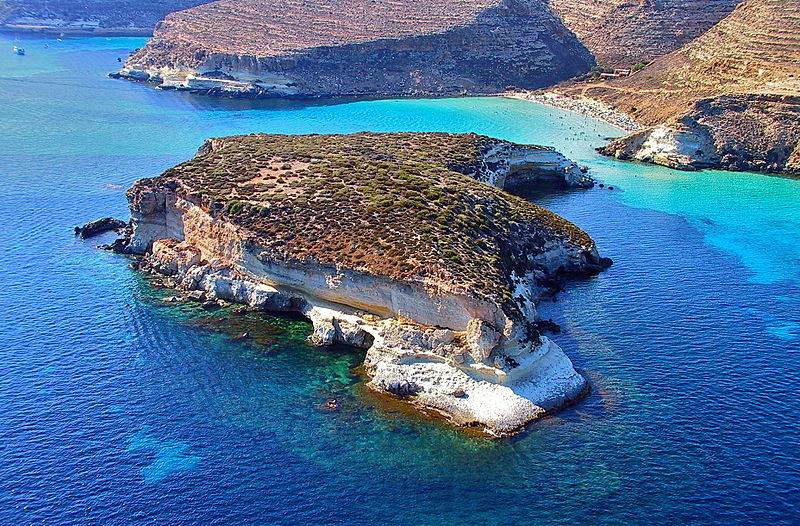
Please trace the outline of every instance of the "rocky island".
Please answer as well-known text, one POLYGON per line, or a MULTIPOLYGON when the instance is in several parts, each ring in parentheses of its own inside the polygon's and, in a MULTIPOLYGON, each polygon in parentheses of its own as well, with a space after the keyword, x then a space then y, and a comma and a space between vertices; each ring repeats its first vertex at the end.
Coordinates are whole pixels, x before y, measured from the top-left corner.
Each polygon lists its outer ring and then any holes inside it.
POLYGON ((220 0, 168 15, 156 28, 153 40, 132 55, 116 77, 156 82, 160 87, 239 97, 400 96, 479 94, 499 93, 511 85, 529 89, 540 88, 584 72, 593 65, 592 56, 542 0, 426 0, 422 1, 346 0, 333 4, 317 0, 220 0))
POLYGON ((527 422, 581 397, 588 385, 560 348, 540 332, 536 301, 553 293, 561 279, 597 274, 611 263, 599 256, 591 237, 568 221, 503 190, 520 185, 591 186, 591 181, 571 162, 550 148, 518 145, 473 134, 410 133, 348 135, 252 135, 209 139, 194 158, 156 177, 138 181, 127 193, 132 215, 130 232, 113 245, 121 252, 142 255, 138 268, 171 276, 180 289, 202 292, 206 298, 239 302, 260 310, 301 312, 313 322, 312 342, 321 345, 341 343, 367 348, 365 366, 371 389, 400 395, 421 408, 436 410, 458 425, 476 425, 499 437, 516 432, 527 422))

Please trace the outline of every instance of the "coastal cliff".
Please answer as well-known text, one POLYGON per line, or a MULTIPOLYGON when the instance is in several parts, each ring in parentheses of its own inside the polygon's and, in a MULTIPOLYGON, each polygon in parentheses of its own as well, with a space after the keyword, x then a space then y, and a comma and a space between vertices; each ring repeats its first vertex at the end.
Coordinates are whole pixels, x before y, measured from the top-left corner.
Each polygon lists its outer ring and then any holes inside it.
POLYGON ((156 28, 154 38, 130 57, 117 77, 155 82, 163 89, 176 89, 239 97, 394 96, 481 94, 497 93, 511 85, 531 89, 542 87, 587 71, 594 63, 590 53, 541 0, 426 0, 421 2, 377 0, 366 6, 362 0, 345 0, 334 5, 316 0, 221 0, 169 15, 156 28))
POLYGON ((563 186, 585 186, 592 183, 572 164, 552 149, 518 145, 472 134, 406 133, 362 134, 304 136, 252 135, 207 140, 195 158, 155 178, 139 180, 128 192, 132 218, 132 232, 114 245, 121 251, 142 255, 140 269, 170 275, 180 289, 203 292, 207 298, 234 301, 262 310, 301 312, 313 322, 312 342, 322 345, 342 343, 368 348, 364 365, 372 389, 401 395, 419 407, 433 409, 459 425, 479 425, 498 437, 518 431, 525 423, 582 396, 587 384, 560 348, 539 331, 535 302, 552 293, 562 278, 595 274, 611 263, 600 257, 590 237, 563 218, 495 187, 559 183, 563 186))
POLYGON ((680 49, 658 59, 632 76, 595 85, 570 87, 565 92, 601 100, 634 117, 637 122, 649 128, 611 142, 601 152, 619 158, 646 161, 682 169, 716 168, 781 173, 796 173, 800 171, 800 33, 800 0, 750 0, 741 4, 728 16, 706 33, 680 49))

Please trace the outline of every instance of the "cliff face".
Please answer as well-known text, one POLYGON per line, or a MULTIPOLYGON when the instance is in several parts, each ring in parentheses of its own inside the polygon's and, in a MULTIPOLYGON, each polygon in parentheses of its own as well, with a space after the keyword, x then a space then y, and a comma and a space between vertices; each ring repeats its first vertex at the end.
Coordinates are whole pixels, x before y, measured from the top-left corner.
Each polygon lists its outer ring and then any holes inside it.
POLYGON ((44 30, 48 29, 64 31, 100 32, 111 29, 138 29, 149 31, 167 14, 199 5, 209 0, 157 0, 145 2, 138 0, 84 0, 80 2, 69 0, 1 0, 0 5, 0 23, 5 29, 16 30, 44 30))
POLYGON ((601 151, 622 158, 634 158, 682 168, 714 167, 775 172, 796 172, 799 168, 796 162, 800 128, 800 3, 796 0, 751 0, 740 5, 734 12, 705 34, 679 50, 662 57, 631 77, 581 89, 581 93, 605 101, 635 116, 637 121, 654 127, 613 142, 601 151))
POLYGON ((511 85, 529 88, 542 87, 586 71, 594 64, 591 55, 541 0, 427 0, 423 1, 345 0, 334 5, 315 0, 222 0, 170 15, 157 27, 154 39, 128 60, 120 76, 153 80, 163 87, 242 96, 398 95, 480 93, 496 93, 511 85))
POLYGON ((420 134, 359 134, 348 136, 248 136, 209 140, 196 158, 157 177, 137 182, 128 194, 132 213, 133 234, 122 243, 128 252, 146 254, 141 267, 174 276, 181 287, 265 309, 303 312, 314 324, 313 342, 321 344, 340 342, 368 347, 366 366, 374 389, 412 396, 413 403, 440 411, 458 424, 479 423, 495 434, 510 434, 526 422, 581 395, 586 384, 560 349, 537 331, 535 302, 562 275, 598 273, 605 265, 588 236, 566 220, 476 179, 499 184, 551 184, 557 176, 565 186, 574 167, 550 149, 525 147, 474 135, 420 134))
POLYGON ((601 66, 630 67, 642 61, 649 61, 677 49, 701 35, 731 12, 741 0, 665 0, 656 2, 647 0, 617 0, 588 2, 581 0, 549 0, 550 7, 562 18, 565 25, 579 37, 581 41, 593 54, 601 66))

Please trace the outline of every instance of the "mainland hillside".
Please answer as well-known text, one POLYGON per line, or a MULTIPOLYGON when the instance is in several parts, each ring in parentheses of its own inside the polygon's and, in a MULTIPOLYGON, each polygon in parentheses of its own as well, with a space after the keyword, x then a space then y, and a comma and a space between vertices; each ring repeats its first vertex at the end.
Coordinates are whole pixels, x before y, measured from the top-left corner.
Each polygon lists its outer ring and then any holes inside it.
POLYGON ((169 13, 199 5, 209 0, 80 0, 0 0, 0 24, 7 30, 36 30, 40 28, 79 29, 135 29, 152 30, 156 23, 169 13))
MULTIPOLYGON (((689 167, 718 166, 727 168, 769 171, 795 171, 800 168, 797 150, 800 139, 800 0, 750 0, 740 5, 727 17, 703 35, 681 48, 658 59, 632 76, 602 83, 568 89, 568 93, 581 94, 603 100, 631 114, 641 123, 679 132, 678 143, 691 143, 695 151, 683 151, 680 162, 689 167)), ((649 160, 637 155, 652 132, 647 130, 611 145, 606 151, 614 155, 649 160)), ((649 156, 659 148, 649 148, 649 156)), ((674 165, 671 160, 662 164, 674 165)))
POLYGON ((135 78, 145 78, 181 89, 236 91, 254 96, 287 95, 398 95, 496 93, 511 85, 530 89, 544 87, 587 71, 594 63, 592 56, 542 0, 435 0, 403 1, 377 0, 345 0, 333 4, 319 0, 220 0, 166 16, 145 48, 131 56, 122 73, 135 78))
POLYGON ((581 0, 550 0, 549 5, 561 18, 566 26, 577 35, 595 56, 598 64, 603 66, 630 67, 640 62, 652 60, 678 48, 704 33, 732 11, 741 0, 638 0, 634 1, 626 0, 585 1, 581 0))

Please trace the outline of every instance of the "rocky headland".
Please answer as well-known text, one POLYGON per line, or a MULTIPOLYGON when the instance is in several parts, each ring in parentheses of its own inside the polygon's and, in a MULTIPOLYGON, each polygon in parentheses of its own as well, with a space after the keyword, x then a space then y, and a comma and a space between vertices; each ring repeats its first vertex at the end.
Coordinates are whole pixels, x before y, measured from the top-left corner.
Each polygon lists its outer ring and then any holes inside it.
POLYGON ((593 57, 542 0, 426 0, 422 1, 346 0, 333 4, 315 0, 220 0, 168 15, 156 28, 154 38, 130 57, 121 71, 113 76, 154 82, 164 89, 175 89, 238 97, 428 96, 499 93, 511 85, 527 89, 540 88, 587 71, 594 63, 593 57))
POLYGON ((612 80, 599 84, 570 86, 563 91, 568 94, 598 99, 631 116, 646 128, 612 142, 600 151, 614 157, 655 163, 681 169, 715 168, 780 173, 800 173, 800 0, 747 0, 705 34, 678 50, 666 55, 629 77, 612 80))
POLYGON ((254 135, 208 139, 196 157, 154 178, 139 180, 128 192, 132 218, 130 233, 113 245, 120 252, 142 255, 138 268, 166 275, 180 289, 202 295, 204 299, 239 302, 260 310, 301 312, 313 322, 312 342, 321 345, 341 343, 367 348, 364 366, 372 389, 401 396, 421 408, 436 410, 458 425, 475 425, 498 437, 514 433, 526 423, 581 397, 588 385, 560 348, 540 332, 535 303, 553 293, 562 279, 596 274, 611 263, 599 256, 591 238, 569 221, 502 190, 522 186, 590 187, 591 181, 572 163, 550 148, 518 145, 472 134, 408 133, 358 135, 254 135))

